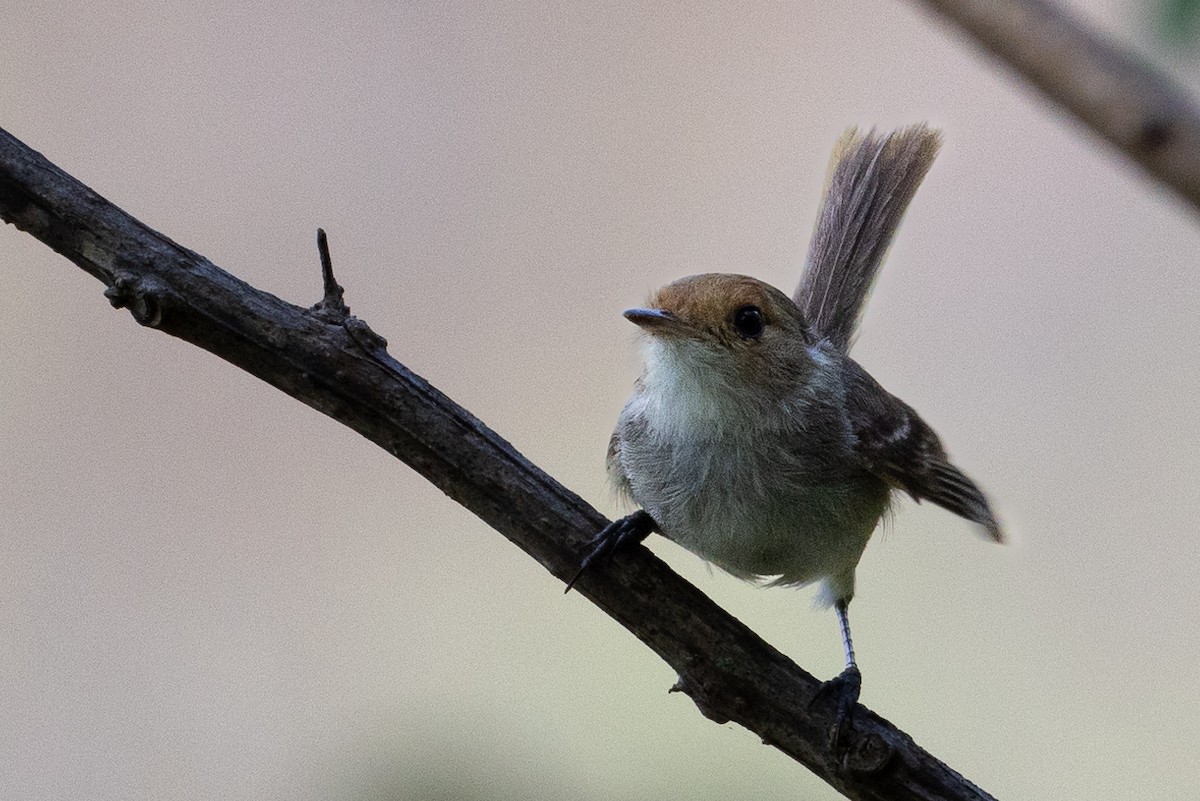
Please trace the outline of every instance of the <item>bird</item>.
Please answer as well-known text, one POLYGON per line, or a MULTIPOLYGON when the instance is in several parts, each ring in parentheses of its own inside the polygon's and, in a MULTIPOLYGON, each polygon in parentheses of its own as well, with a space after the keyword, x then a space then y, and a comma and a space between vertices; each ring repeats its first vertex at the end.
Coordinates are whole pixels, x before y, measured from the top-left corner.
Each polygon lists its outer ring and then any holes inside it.
POLYGON ((984 492, 951 461, 937 434, 911 407, 883 388, 849 354, 864 306, 901 219, 940 149, 941 133, 921 123, 882 134, 851 128, 842 135, 831 159, 825 191, 800 282, 792 297, 754 277, 723 273, 692 274, 660 288, 644 306, 623 312, 641 331, 644 368, 620 414, 607 453, 607 475, 619 493, 641 508, 598 532, 567 591, 593 566, 655 531, 736 577, 773 586, 818 585, 818 605, 835 609, 844 648, 845 670, 822 685, 817 695, 836 698, 835 744, 845 735, 863 683, 851 638, 848 607, 855 594, 855 571, 868 541, 899 493, 933 503, 974 523, 989 540, 1003 542, 1002 530, 984 492))

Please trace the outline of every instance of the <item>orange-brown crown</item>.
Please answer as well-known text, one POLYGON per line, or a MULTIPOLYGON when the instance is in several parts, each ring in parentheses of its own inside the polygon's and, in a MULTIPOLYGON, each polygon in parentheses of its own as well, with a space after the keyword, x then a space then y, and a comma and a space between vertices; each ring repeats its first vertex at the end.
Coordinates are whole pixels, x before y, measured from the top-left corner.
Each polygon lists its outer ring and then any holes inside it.
POLYGON ((650 296, 646 309, 633 309, 625 313, 627 317, 651 333, 666 335, 681 335, 696 338, 714 337, 723 341, 759 338, 746 336, 737 326, 739 312, 755 308, 761 316, 764 336, 771 331, 785 336, 807 338, 807 330, 800 312, 793 301, 780 291, 755 278, 734 274, 708 273, 685 277, 665 286, 650 296))

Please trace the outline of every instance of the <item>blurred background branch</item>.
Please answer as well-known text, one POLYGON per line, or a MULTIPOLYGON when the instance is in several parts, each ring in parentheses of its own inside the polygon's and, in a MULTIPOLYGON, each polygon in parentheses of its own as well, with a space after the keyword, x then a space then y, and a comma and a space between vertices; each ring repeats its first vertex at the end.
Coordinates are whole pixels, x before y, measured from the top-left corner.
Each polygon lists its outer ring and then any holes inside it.
POLYGON ((1160 70, 1049 0, 922 0, 925 4, 952 22, 1158 179, 1200 210, 1200 115, 1192 98, 1160 70))

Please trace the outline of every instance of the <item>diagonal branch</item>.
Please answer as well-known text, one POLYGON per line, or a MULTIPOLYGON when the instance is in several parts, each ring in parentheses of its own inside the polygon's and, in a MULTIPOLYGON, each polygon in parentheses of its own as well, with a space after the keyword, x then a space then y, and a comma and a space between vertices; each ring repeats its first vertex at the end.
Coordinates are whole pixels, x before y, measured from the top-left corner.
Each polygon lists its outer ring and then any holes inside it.
MULTIPOLYGON (((586 540, 606 522, 593 508, 533 465, 488 427, 387 354, 385 341, 345 308, 324 246, 325 299, 310 311, 256 289, 132 218, 0 129, 0 218, 31 234, 103 282, 112 305, 128 308, 139 323, 196 344, 341 422, 402 460, 528 553, 554 575, 566 579, 574 573, 586 540)), ((979 801, 992 798, 917 746, 905 733, 861 707, 855 715, 850 746, 839 761, 828 747, 832 705, 820 703, 809 710, 819 683, 680 577, 642 547, 583 577, 577 589, 651 648, 680 674, 676 689, 689 694, 703 714, 719 722, 736 721, 797 760, 851 799, 951 799, 979 801)))
POLYGON ((1050 0, 923 0, 924 4, 950 20, 1120 150, 1194 206, 1200 207, 1200 114, 1193 99, 1160 70, 1078 20, 1050 0))

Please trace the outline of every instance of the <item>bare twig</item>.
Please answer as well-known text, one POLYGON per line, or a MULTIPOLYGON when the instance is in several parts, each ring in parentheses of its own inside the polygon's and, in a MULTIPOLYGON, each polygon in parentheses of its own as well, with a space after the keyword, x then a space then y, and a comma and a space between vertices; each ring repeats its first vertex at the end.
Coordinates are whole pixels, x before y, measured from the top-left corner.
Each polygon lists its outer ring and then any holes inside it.
POLYGON ((1168 76, 1123 47, 1105 37, 1048 0, 922 0, 926 4, 962 28, 984 46, 1157 178, 1200 209, 1200 113, 1191 97, 1172 82, 1168 76))
MULTIPOLYGON (((127 215, 0 129, 0 217, 30 233, 102 281, 112 304, 130 308, 137 321, 203 347, 355 430, 404 461, 527 552, 554 575, 566 579, 576 570, 583 545, 606 521, 596 511, 529 462, 489 428, 385 353, 385 342, 354 316, 307 310, 259 291, 127 215)), ((905 734, 861 706, 855 714, 850 746, 839 761, 828 745, 833 710, 828 703, 809 707, 820 684, 642 548, 616 555, 609 566, 585 574, 577 589, 666 660, 680 675, 676 688, 690 695, 704 715, 719 721, 736 721, 808 767, 850 799, 988 800, 989 796, 920 748, 905 734)), ((325 300, 339 294, 325 247, 325 300)))
POLYGON ((344 289, 335 280, 332 267, 332 262, 326 234, 323 229, 318 229, 317 236, 318 249, 321 265, 324 293, 322 300, 312 307, 312 311, 328 322, 341 323, 350 315, 350 310, 344 301, 344 289))

